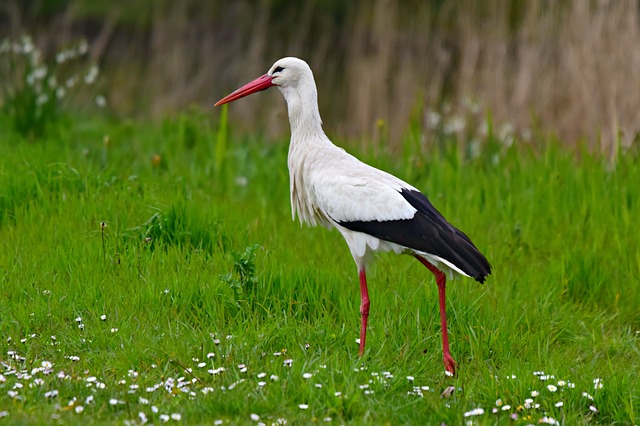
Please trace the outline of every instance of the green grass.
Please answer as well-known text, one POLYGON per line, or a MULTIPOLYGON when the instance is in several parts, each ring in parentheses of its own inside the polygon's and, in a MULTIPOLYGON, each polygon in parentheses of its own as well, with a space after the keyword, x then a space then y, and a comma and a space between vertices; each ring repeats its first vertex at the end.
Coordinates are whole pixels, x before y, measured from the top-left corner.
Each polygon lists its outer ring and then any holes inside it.
POLYGON ((455 149, 430 150, 407 141, 403 159, 362 155, 365 160, 399 175, 423 190, 450 221, 470 235, 495 268, 485 285, 461 278, 447 287, 452 352, 459 365, 459 376, 451 379, 443 374, 436 288, 432 275, 412 258, 382 254, 369 270, 371 307, 367 354, 358 358, 359 294, 356 270, 346 246, 337 232, 304 228, 291 220, 286 165, 287 141, 270 142, 229 137, 226 129, 213 129, 196 112, 156 125, 78 119, 49 141, 29 142, 6 130, 0 137, 0 411, 6 424, 62 422, 84 424, 141 422, 140 411, 152 423, 161 424, 166 414, 179 413, 183 424, 250 423, 253 412, 267 425, 285 418, 289 424, 322 423, 329 416, 332 424, 460 424, 467 420, 489 423, 535 423, 547 415, 563 423, 637 424, 640 413, 640 279, 640 245, 637 221, 640 216, 640 167, 635 156, 623 157, 616 166, 582 152, 578 159, 551 143, 538 154, 522 149, 488 149, 475 159, 466 159, 455 149), (465 419, 464 413, 481 406, 485 414, 465 419), (450 385, 456 389, 451 399, 439 396, 450 385), (51 372, 35 370, 46 362, 52 363, 51 372), (524 408, 527 397, 540 407, 524 408), (499 398, 502 402, 497 415, 491 412, 499 398), (595 390, 594 379, 602 379, 603 387, 595 390))

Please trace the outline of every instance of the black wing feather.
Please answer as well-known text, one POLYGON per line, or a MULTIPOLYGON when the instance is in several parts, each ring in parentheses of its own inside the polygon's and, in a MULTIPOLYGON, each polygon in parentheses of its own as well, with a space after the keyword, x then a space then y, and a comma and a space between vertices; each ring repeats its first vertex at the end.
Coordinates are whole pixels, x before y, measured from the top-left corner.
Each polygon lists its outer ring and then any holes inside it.
POLYGON ((449 223, 421 192, 403 188, 400 193, 417 211, 412 219, 383 221, 357 221, 339 222, 340 225, 350 230, 363 233, 416 250, 435 255, 448 261, 482 284, 491 272, 491 266, 484 255, 478 250, 468 236, 449 223))

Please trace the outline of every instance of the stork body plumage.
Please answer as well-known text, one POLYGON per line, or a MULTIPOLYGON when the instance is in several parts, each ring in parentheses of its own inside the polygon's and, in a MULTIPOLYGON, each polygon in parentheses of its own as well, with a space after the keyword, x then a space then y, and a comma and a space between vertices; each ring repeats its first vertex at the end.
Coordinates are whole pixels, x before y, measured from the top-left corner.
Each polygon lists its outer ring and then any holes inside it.
POLYGON ((361 292, 361 316, 360 355, 364 352, 370 303, 368 295, 366 276, 366 264, 373 253, 383 251, 411 254, 434 273, 439 290, 444 362, 446 369, 453 373, 456 365, 449 350, 446 322, 445 295, 446 275, 459 274, 473 278, 482 283, 492 270, 488 261, 465 234, 447 222, 420 191, 395 176, 365 164, 332 143, 324 133, 318 108, 316 87, 313 74, 306 62, 296 58, 283 58, 274 63, 268 73, 251 82, 219 101, 216 105, 229 102, 275 85, 281 90, 286 100, 291 129, 291 137, 288 156, 292 215, 310 226, 321 225, 338 230, 344 238, 357 265, 361 292))

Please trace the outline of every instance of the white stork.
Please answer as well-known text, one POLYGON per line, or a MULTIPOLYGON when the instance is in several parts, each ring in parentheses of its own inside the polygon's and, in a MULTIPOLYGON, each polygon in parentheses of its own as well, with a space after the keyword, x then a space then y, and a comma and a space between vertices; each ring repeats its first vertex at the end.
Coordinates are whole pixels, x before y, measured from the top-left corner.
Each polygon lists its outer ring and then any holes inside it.
POLYGON ((324 133, 317 103, 317 91, 312 71, 305 61, 291 56, 276 61, 266 74, 254 80, 217 102, 216 107, 273 86, 278 87, 287 102, 291 131, 291 137, 288 155, 292 212, 293 218, 297 215, 301 222, 313 226, 320 224, 337 229, 345 239, 358 268, 361 297, 361 327, 359 353, 364 354, 367 324, 370 304, 366 279, 366 264, 372 253, 380 251, 411 254, 434 274, 439 291, 439 298, 444 364, 447 371, 455 373, 456 363, 450 354, 446 321, 445 292, 446 277, 455 273, 470 277, 482 283, 492 270, 486 258, 463 232, 451 225, 419 190, 390 174, 365 164, 332 143, 324 133))

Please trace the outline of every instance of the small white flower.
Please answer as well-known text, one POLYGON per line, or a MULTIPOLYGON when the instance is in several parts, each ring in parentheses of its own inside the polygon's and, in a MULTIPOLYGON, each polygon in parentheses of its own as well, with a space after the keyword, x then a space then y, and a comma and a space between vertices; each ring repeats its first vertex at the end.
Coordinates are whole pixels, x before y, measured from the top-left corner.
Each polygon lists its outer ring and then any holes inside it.
POLYGON ((583 391, 582 396, 591 400, 594 400, 593 396, 592 396, 588 393, 583 391))
POLYGON ((41 364, 42 367, 48 369, 52 368, 53 366, 53 364, 51 362, 47 361, 42 361, 41 364))
POLYGON ((47 73, 47 68, 44 66, 40 66, 33 71, 33 75, 36 81, 37 80, 43 80, 47 73))
POLYGON ((299 404, 299 408, 303 410, 305 410, 309 408, 308 404, 299 404))
POLYGON ((411 382, 415 381, 414 380, 414 376, 407 376, 407 380, 411 382))
POLYGON ((89 68, 89 69, 86 75, 84 76, 84 80, 85 84, 90 85, 94 83, 99 72, 98 66, 94 65, 89 68))
POLYGON ((464 417, 477 416, 484 414, 484 409, 482 408, 476 408, 474 409, 464 413, 464 417))
POLYGON ((304 373, 303 376, 304 379, 309 379, 314 376, 313 375, 312 373, 304 373))
POLYGON ((81 40, 78 46, 78 50, 77 51, 79 55, 83 55, 87 53, 88 52, 88 48, 89 46, 87 40, 83 39, 84 40, 81 40))
POLYGON ((119 329, 117 328, 111 328, 111 333, 115 333, 118 332, 119 329))
POLYGON ((262 378, 266 377, 266 373, 262 372, 258 374, 257 373, 257 378, 262 378))
POLYGON ((106 314, 102 314, 100 318, 102 321, 105 321, 107 318, 106 314))
POLYGON ((511 409, 511 406, 509 405, 505 405, 501 407, 502 411, 507 411, 511 409))
POLYGON ((260 387, 264 387, 266 384, 267 383, 263 381, 259 381, 261 382, 258 382, 258 386, 260 387))
POLYGON ((223 424, 223 420, 218 419, 214 421, 214 425, 218 426, 219 425, 223 424))
POLYGON ((561 380, 557 382, 557 385, 560 387, 562 387, 566 385, 566 382, 562 380, 561 380))
POLYGON ((433 129, 437 128, 440 123, 441 119, 441 117, 439 113, 435 111, 428 111, 426 115, 427 126, 431 129, 433 129))
POLYGON ((210 359, 214 357, 215 357, 215 353, 211 352, 207 354, 207 358, 210 359))
POLYGON ((462 117, 458 116, 454 116, 445 121, 444 126, 444 132, 448 134, 457 133, 465 129, 466 124, 466 120, 462 117))
POLYGON ((175 421, 180 421, 181 419, 182 418, 180 413, 172 413, 171 415, 171 419, 175 421))
MULTIPOLYGON (((45 93, 41 93, 36 99, 36 104, 37 106, 41 106, 48 102, 49 98, 49 96, 45 93)), ((78 324, 83 328, 85 326, 82 324, 78 324)))
POLYGON ((589 407, 590 411, 594 412, 595 413, 599 412, 598 411, 598 410, 594 405, 590 405, 589 407))
POLYGON ((198 365, 199 368, 202 368, 206 366, 207 364, 204 362, 200 362, 198 365))
POLYGON ((76 85, 77 81, 77 77, 73 76, 73 77, 68 78, 65 83, 65 86, 69 89, 73 88, 76 85))
POLYGON ((260 420, 260 416, 254 413, 250 414, 250 417, 252 421, 257 422, 260 420))
POLYGON ((170 420, 170 416, 166 414, 161 414, 159 417, 160 420, 164 423, 168 422, 170 420))
POLYGON ((57 53, 56 52, 55 59, 56 63, 60 64, 64 63, 67 59, 67 55, 66 51, 62 51, 57 53))
POLYGON ((563 406, 565 404, 561 401, 560 401, 555 404, 556 408, 557 406, 558 408, 563 406))
POLYGON ((54 398, 58 396, 58 390, 52 390, 50 391, 49 391, 44 394, 45 398, 54 398))
POLYGON ((602 379, 598 378, 597 378, 593 380, 594 385, 594 389, 596 390, 601 389, 603 388, 603 384, 602 379))
POLYGON ((113 406, 117 405, 118 404, 118 400, 113 398, 109 400, 109 404, 113 406))
POLYGON ((82 413, 84 411, 84 407, 80 405, 79 405, 75 407, 75 412, 78 414, 82 413))
POLYGON ((499 400, 496 400, 495 405, 499 407, 503 405, 503 403, 501 399, 497 399, 499 400))
POLYGON ((547 389, 552 392, 556 392, 557 391, 557 387, 553 385, 549 385, 548 384, 547 389))

